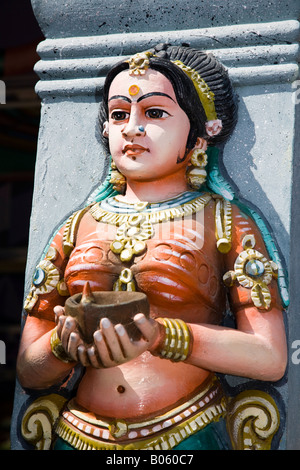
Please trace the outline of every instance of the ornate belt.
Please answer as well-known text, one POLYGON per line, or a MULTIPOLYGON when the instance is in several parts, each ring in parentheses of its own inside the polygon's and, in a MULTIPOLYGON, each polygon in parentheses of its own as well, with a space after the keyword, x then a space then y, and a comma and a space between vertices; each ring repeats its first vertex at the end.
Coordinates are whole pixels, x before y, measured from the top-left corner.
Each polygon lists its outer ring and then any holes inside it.
POLYGON ((191 435, 197 432, 213 421, 218 421, 226 412, 226 400, 221 386, 217 378, 213 377, 192 399, 185 403, 164 414, 143 422, 134 423, 116 419, 111 421, 100 419, 78 406, 74 400, 70 401, 59 420, 55 431, 57 435, 79 450, 136 450, 140 449, 149 450, 170 450, 191 435))

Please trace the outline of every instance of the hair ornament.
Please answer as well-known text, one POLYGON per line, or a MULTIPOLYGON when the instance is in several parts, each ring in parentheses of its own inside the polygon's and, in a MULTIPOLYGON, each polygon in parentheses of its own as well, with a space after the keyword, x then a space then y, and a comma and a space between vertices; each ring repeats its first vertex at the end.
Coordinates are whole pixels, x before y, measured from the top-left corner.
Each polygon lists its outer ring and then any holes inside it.
POLYGON ((221 131, 223 126, 222 125, 222 121, 219 119, 214 119, 216 120, 211 120, 206 122, 205 127, 206 125, 206 132, 208 136, 212 137, 219 134, 221 131))
POLYGON ((214 93, 210 89, 206 83, 196 71, 179 60, 176 60, 172 62, 182 69, 189 77, 192 81, 198 94, 200 100, 204 109, 208 121, 213 121, 217 120, 217 114, 215 109, 214 100, 214 93))
POLYGON ((150 51, 146 51, 146 52, 137 53, 129 58, 126 62, 129 63, 129 74, 132 75, 144 75, 146 71, 149 67, 149 58, 154 55, 150 51))

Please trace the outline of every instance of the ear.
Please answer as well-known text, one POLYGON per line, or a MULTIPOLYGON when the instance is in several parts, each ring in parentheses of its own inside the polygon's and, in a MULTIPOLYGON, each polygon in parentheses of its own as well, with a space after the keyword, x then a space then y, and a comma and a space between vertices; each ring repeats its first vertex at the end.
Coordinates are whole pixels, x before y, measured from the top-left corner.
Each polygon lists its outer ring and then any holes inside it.
POLYGON ((103 131, 102 133, 104 137, 108 137, 109 133, 108 126, 108 121, 105 121, 103 125, 103 131))
POLYGON ((198 137, 195 145, 193 150, 196 149, 200 149, 204 151, 208 150, 207 149, 208 144, 207 143, 206 139, 198 137))
POLYGON ((197 149, 202 150, 205 152, 207 149, 208 145, 207 140, 201 137, 198 137, 196 142, 193 148, 188 152, 186 162, 187 160, 189 166, 191 164, 190 161, 194 151, 197 149))

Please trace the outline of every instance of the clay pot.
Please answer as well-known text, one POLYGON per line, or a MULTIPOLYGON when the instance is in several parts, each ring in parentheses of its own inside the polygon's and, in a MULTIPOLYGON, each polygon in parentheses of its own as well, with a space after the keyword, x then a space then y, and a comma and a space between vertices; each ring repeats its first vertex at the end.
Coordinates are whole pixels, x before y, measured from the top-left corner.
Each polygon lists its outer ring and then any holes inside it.
POLYGON ((65 306, 65 310, 66 314, 76 318, 80 333, 87 344, 93 343, 93 333, 99 328, 100 320, 105 317, 110 319, 113 324, 121 323, 126 329, 131 339, 137 340, 141 337, 141 333, 134 323, 133 318, 137 313, 142 313, 149 318, 150 309, 147 296, 141 292, 119 291, 101 291, 91 292, 89 283, 87 282, 82 293, 76 294, 67 299, 65 306))

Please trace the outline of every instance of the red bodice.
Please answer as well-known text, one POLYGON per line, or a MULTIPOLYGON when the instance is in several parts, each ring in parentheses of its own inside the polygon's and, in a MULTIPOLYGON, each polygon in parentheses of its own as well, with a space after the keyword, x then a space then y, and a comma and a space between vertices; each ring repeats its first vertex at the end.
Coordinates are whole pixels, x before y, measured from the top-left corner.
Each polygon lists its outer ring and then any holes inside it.
MULTIPOLYGON (((59 254, 54 263, 61 273, 70 295, 81 292, 86 281, 90 283, 92 290, 113 290, 113 286, 124 268, 130 268, 133 275, 137 290, 144 292, 148 297, 153 317, 163 316, 180 317, 186 321, 216 324, 220 323, 226 307, 226 288, 223 282, 224 273, 233 268, 236 257, 242 250, 241 241, 245 234, 253 233, 257 241, 257 250, 267 253, 258 230, 252 221, 242 216, 237 208, 233 207, 232 249, 225 255, 219 252, 216 246, 214 201, 210 201, 203 211, 202 221, 194 218, 188 222, 182 231, 182 219, 170 221, 167 237, 161 236, 161 224, 154 224, 155 235, 147 241, 147 249, 140 255, 136 256, 129 262, 122 262, 119 255, 114 253, 110 247, 116 228, 95 220, 89 212, 84 215, 78 228, 75 245, 68 258, 64 253, 62 248, 64 228, 57 234, 52 244, 59 254)), ((38 301, 30 314, 53 320, 53 307, 58 304, 64 305, 65 299, 55 290, 48 294, 40 295, 38 301)), ((237 285, 229 289, 231 306, 235 310, 252 303, 249 289, 237 285)), ((273 304, 279 303, 276 285, 273 280, 270 287, 273 304)))

